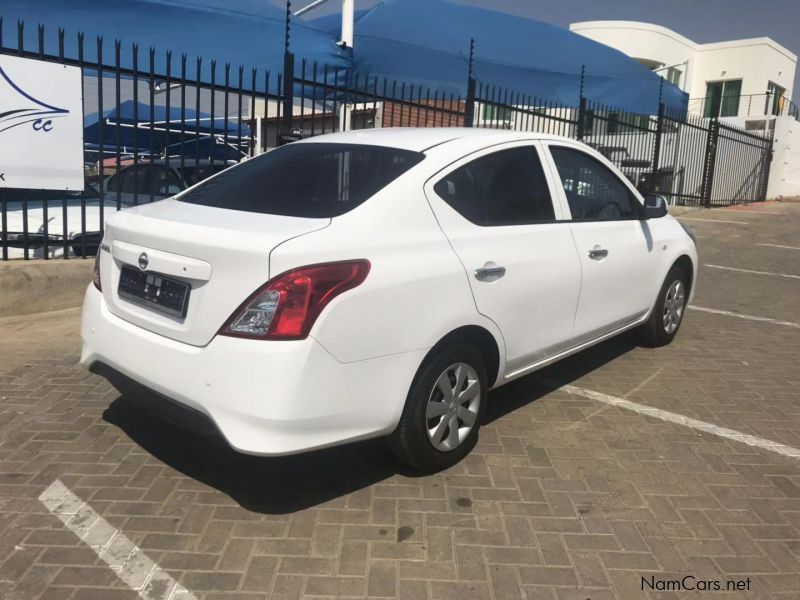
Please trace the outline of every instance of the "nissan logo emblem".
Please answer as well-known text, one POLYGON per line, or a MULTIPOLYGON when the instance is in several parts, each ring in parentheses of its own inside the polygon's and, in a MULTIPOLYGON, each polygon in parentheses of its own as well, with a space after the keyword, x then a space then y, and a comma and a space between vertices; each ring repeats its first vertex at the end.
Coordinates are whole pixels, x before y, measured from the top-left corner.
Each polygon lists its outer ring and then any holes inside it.
POLYGON ((139 268, 143 271, 146 270, 149 264, 149 259, 146 253, 143 252, 139 257, 138 260, 138 264, 139 268))

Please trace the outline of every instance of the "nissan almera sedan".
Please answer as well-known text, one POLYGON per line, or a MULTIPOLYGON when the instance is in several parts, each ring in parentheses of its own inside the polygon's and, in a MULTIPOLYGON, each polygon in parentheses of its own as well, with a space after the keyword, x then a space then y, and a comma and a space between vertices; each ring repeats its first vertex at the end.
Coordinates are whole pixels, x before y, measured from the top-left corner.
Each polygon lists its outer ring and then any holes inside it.
POLYGON ((625 177, 599 153, 575 141, 546 135, 465 129, 380 129, 322 136, 293 143, 237 165, 169 199, 111 214, 82 310, 82 364, 105 375, 122 390, 145 389, 152 401, 210 420, 235 450, 256 455, 285 455, 383 435, 396 455, 420 469, 438 469, 457 463, 475 445, 489 390, 634 327, 648 346, 667 345, 676 335, 695 282, 697 258, 692 235, 668 214, 663 197, 642 198, 625 177))

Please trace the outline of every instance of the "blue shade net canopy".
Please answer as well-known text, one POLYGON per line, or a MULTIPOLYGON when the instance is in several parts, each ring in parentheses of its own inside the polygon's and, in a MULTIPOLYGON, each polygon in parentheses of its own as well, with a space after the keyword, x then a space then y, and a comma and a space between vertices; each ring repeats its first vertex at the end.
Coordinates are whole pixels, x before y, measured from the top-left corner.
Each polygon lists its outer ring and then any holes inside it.
MULTIPOLYGON (((687 95, 623 53, 553 25, 504 13, 437 0, 386 0, 356 15, 354 51, 336 46, 341 19, 337 14, 309 21, 292 18, 291 48, 297 57, 336 69, 349 68, 357 72, 424 87, 432 93, 466 95, 470 39, 475 38, 474 75, 480 82, 568 106, 578 106, 582 65, 585 69, 584 97, 621 110, 655 115, 660 97, 671 114, 684 114, 688 101, 687 95)), ((45 25, 45 52, 58 55, 58 27, 66 29, 65 55, 77 59, 77 32, 86 33, 84 56, 89 62, 97 58, 96 36, 104 36, 104 63, 113 65, 114 39, 122 40, 121 67, 131 69, 133 61, 132 44, 139 44, 139 69, 149 70, 149 47, 156 47, 155 72, 166 72, 166 50, 174 50, 172 73, 176 76, 181 53, 188 54, 188 78, 196 78, 196 57, 203 56, 200 80, 210 81, 210 59, 217 60, 216 81, 220 84, 224 63, 232 64, 231 85, 239 86, 237 66, 245 67, 243 87, 250 88, 250 68, 260 68, 256 89, 265 90, 264 69, 271 69, 270 92, 277 91, 277 75, 283 70, 285 9, 265 0, 127 0, 123 2, 97 2, 93 0, 1 0, 4 46, 16 45, 16 20, 25 20, 25 50, 38 51, 37 23, 45 25)), ((306 0, 295 0, 294 9, 307 4, 306 0)))
MULTIPOLYGON (((104 37, 103 58, 106 65, 115 65, 114 40, 122 41, 121 68, 133 67, 133 44, 139 44, 138 68, 149 72, 149 48, 155 48, 155 73, 166 73, 166 50, 173 50, 172 75, 180 77, 180 54, 188 54, 187 78, 196 79, 196 58, 203 57, 200 79, 208 84, 211 73, 211 60, 217 61, 216 82, 221 84, 224 64, 231 63, 231 86, 238 86, 238 66, 244 67, 243 86, 248 90, 251 85, 251 68, 258 68, 257 89, 265 89, 264 70, 271 70, 270 91, 277 91, 277 76, 283 69, 286 11, 267 0, 128 0, 117 2, 98 2, 94 0, 1 0, 0 15, 3 19, 3 44, 7 47, 17 44, 16 21, 25 21, 25 50, 38 51, 37 24, 45 25, 45 53, 58 55, 58 28, 65 29, 65 55, 75 60, 78 55, 77 33, 85 33, 84 56, 87 61, 95 61, 97 57, 96 36, 104 37)), ((339 48, 330 34, 309 26, 301 20, 293 19, 290 44, 311 59, 336 67, 348 66, 347 52, 339 48)))
MULTIPOLYGON (((678 88, 621 52, 567 30, 542 22, 494 11, 437 0, 386 0, 370 9, 356 14, 353 60, 354 70, 461 96, 466 93, 470 40, 475 39, 474 75, 481 83, 575 107, 579 105, 581 68, 585 67, 584 96, 591 101, 629 112, 657 114, 660 97, 671 114, 685 114, 689 97, 678 88)), ((340 15, 329 15, 311 21, 312 25, 335 36, 339 33, 340 15)))
POLYGON ((149 104, 128 100, 102 114, 94 113, 84 118, 84 144, 87 158, 94 160, 114 155, 118 150, 125 154, 137 153, 144 156, 153 153, 157 156, 184 154, 204 159, 223 160, 240 160, 245 156, 241 144, 246 144, 251 132, 248 124, 218 116, 212 117, 208 114, 187 108, 183 109, 173 106, 168 111, 164 105, 155 105, 151 108, 149 104), (150 126, 151 120, 154 125, 151 132, 150 126))

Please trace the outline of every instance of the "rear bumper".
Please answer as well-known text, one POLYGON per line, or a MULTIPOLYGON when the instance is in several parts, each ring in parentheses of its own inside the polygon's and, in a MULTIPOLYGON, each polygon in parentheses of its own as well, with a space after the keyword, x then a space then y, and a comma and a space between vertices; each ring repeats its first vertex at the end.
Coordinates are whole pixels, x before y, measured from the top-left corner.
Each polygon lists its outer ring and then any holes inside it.
POLYGON ((121 319, 109 311, 101 294, 90 284, 85 295, 81 328, 82 346, 81 363, 85 366, 118 381, 129 379, 163 397, 154 396, 150 402, 168 402, 167 398, 208 418, 233 448, 241 452, 260 455, 285 455, 390 433, 398 421, 413 377, 425 354, 425 349, 350 363, 340 363, 312 338, 298 341, 263 341, 217 336, 205 347, 192 346, 155 334, 121 319))

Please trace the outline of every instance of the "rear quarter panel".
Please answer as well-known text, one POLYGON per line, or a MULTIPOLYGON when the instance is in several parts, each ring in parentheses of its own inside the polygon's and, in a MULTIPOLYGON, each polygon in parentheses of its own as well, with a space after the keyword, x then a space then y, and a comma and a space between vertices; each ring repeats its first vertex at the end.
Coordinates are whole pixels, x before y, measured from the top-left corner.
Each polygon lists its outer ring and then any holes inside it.
POLYGON ((466 325, 481 325, 495 337, 502 358, 504 354, 501 335, 494 324, 477 312, 463 267, 439 227, 423 195, 424 175, 398 179, 350 213, 334 218, 330 227, 303 237, 285 242, 273 250, 270 257, 270 277, 301 265, 349 259, 368 259, 371 264, 370 274, 362 285, 339 296, 326 307, 312 329, 311 335, 342 363, 430 348, 453 330, 466 325))

